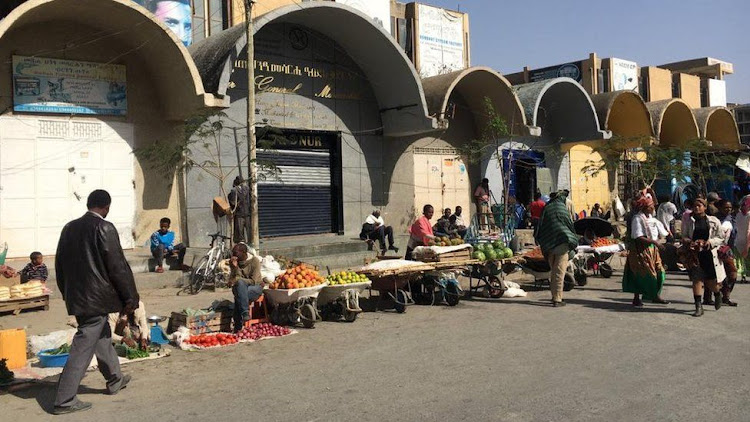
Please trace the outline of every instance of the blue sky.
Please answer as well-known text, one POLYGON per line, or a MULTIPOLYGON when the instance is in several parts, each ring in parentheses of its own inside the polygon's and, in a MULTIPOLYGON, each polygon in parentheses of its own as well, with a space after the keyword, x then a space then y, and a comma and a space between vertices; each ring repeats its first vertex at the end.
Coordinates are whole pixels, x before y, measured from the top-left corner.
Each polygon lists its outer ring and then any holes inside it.
POLYGON ((618 1, 550 0, 517 1, 494 0, 422 0, 422 2, 455 10, 459 7, 470 15, 472 52, 472 65, 487 65, 507 74, 521 71, 524 66, 535 68, 587 58, 592 51, 601 57, 616 57, 637 62, 639 66, 654 65, 707 56, 734 63, 734 74, 726 76, 728 102, 750 103, 750 0, 622 0, 618 1))

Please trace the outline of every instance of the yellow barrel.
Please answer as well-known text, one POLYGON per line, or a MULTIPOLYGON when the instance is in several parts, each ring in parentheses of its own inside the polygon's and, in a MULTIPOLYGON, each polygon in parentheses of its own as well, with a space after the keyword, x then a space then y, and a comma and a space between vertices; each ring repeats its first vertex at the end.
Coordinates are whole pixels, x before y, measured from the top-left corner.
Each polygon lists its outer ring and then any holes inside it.
POLYGON ((7 330, 0 330, 0 359, 7 359, 7 365, 10 370, 24 367, 27 361, 26 356, 26 334, 24 329, 11 329, 7 330))

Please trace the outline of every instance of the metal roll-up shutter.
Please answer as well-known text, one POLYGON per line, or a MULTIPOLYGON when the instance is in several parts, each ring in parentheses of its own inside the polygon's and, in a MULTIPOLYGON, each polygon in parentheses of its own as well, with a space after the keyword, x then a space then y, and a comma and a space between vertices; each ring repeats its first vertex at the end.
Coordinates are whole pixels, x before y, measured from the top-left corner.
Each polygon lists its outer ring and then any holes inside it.
POLYGON ((329 233, 333 231, 332 221, 331 160, 329 151, 276 150, 272 151, 258 150, 258 161, 272 161, 280 171, 275 177, 269 177, 258 182, 260 236, 265 237, 329 233))

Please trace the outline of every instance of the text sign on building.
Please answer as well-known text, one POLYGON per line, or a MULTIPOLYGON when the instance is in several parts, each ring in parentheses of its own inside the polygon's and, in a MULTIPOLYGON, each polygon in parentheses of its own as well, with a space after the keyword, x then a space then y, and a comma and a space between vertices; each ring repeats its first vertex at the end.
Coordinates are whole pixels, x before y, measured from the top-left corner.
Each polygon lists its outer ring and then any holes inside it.
POLYGON ((29 112, 71 114, 123 115, 127 114, 126 69, 124 65, 105 64, 48 58, 13 56, 13 95, 14 111, 21 112, 29 112))
POLYGON ((444 9, 418 4, 418 57, 421 77, 426 77, 444 74, 465 68, 465 52, 463 14, 451 12, 444 9))
POLYGON ((578 82, 582 81, 582 62, 573 62, 570 63, 542 68, 529 71, 529 82, 534 82, 544 80, 553 79, 559 77, 567 77, 573 79, 578 82))
POLYGON ((611 58, 611 66, 612 86, 614 91, 624 90, 637 91, 639 86, 638 83, 638 71, 637 64, 634 62, 615 58, 611 58))
POLYGON ((337 3, 344 4, 360 11, 372 19, 375 25, 383 28, 386 32, 391 33, 391 27, 390 18, 391 20, 390 0, 336 0, 337 3))

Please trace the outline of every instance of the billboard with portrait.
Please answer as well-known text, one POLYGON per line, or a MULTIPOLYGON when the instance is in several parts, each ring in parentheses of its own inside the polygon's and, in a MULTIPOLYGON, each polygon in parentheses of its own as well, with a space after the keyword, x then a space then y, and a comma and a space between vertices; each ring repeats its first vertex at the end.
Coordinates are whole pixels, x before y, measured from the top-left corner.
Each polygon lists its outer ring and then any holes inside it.
POLYGON ((529 82, 533 82, 561 77, 568 77, 580 83, 582 81, 583 73, 583 62, 573 62, 532 70, 529 71, 529 82))
POLYGON ((12 56, 13 72, 13 109, 17 112, 30 112, 72 114, 122 115, 127 114, 126 69, 124 65, 107 64, 37 57, 12 56))
POLYGON ((462 14, 435 7, 418 4, 418 60, 421 77, 427 77, 447 73, 465 68, 464 18, 462 14))
POLYGON ((630 61, 615 58, 611 58, 611 70, 612 90, 617 91, 624 90, 637 91, 639 86, 638 79, 638 70, 637 63, 630 61))
POLYGON ((185 46, 189 46, 192 42, 192 9, 190 0, 132 0, 134 1, 147 9, 153 14, 169 29, 170 29, 185 46))
POLYGON ((371 18, 376 25, 383 28, 386 32, 391 33, 391 21, 390 0, 336 0, 337 3, 343 4, 358 10, 371 18))

